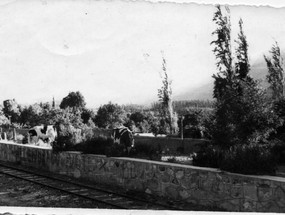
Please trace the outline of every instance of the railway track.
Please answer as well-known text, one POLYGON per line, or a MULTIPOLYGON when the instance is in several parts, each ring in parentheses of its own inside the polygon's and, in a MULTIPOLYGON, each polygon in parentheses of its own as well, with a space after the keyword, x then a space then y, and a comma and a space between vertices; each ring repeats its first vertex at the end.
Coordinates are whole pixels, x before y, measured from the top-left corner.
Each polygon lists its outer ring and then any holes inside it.
POLYGON ((54 176, 43 174, 36 173, 30 170, 20 168, 10 164, 0 162, 0 174, 4 174, 23 180, 27 181, 44 186, 57 190, 96 202, 105 205, 109 208, 118 209, 137 209, 168 210, 180 210, 182 209, 168 205, 140 198, 136 198, 125 194, 121 194, 114 192, 98 188, 78 182, 70 181, 54 176))

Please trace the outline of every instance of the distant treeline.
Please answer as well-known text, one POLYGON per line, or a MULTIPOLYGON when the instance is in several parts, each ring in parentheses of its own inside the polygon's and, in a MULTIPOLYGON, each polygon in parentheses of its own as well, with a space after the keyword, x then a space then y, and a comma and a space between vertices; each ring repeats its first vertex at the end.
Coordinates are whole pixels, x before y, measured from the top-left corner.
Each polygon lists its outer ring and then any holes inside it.
MULTIPOLYGON (((173 101, 173 105, 174 111, 178 113, 179 114, 183 112, 185 112, 185 110, 194 108, 203 109, 212 109, 214 106, 214 101, 212 100, 181 100, 179 101, 173 101)), ((160 108, 161 103, 157 102, 152 103, 150 110, 156 110, 160 108)))
MULTIPOLYGON (((214 101, 212 100, 180 100, 178 101, 173 101, 173 107, 175 111, 179 113, 184 111, 185 110, 190 108, 190 109, 194 108, 203 109, 212 109, 214 106, 214 101)), ((155 102, 150 105, 151 106, 133 104, 121 105, 121 106, 125 111, 130 112, 141 111, 145 110, 144 111, 150 110, 148 111, 155 111, 161 108, 161 103, 159 102, 155 102)))

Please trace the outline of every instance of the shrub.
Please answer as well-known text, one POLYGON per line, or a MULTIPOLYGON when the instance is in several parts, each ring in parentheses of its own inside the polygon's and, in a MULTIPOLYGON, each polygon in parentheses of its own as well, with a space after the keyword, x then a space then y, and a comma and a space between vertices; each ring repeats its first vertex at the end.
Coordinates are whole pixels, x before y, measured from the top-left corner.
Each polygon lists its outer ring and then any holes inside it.
POLYGON ((221 161, 223 160, 222 155, 222 150, 218 148, 215 148, 211 145, 205 145, 201 147, 200 151, 193 155, 193 165, 198 166, 206 167, 219 168, 221 161))
POLYGON ((87 140, 83 143, 76 146, 76 149, 81 150, 83 153, 88 154, 103 154, 103 155, 107 153, 108 147, 111 147, 113 143, 113 141, 111 138, 103 137, 94 137, 92 138, 87 140))
POLYGON ((284 142, 279 140, 276 140, 271 142, 271 151, 274 156, 275 159, 278 165, 279 164, 284 165, 285 163, 285 144, 284 142))
POLYGON ((75 132, 74 134, 75 129, 71 124, 67 125, 62 124, 58 124, 57 126, 56 124, 58 136, 56 140, 52 145, 52 147, 53 151, 58 152, 63 151, 67 151, 74 150, 74 147, 76 143, 77 142, 75 132))
POLYGON ((267 145, 263 145, 253 144, 247 145, 237 145, 230 147, 230 149, 225 151, 223 160, 220 167, 223 170, 239 173, 246 174, 274 174, 276 169, 276 160, 273 155, 269 146, 267 145))
POLYGON ((162 153, 161 146, 159 145, 143 144, 139 144, 135 146, 132 156, 140 158, 144 158, 152 160, 159 160, 160 162, 162 153))
POLYGON ((244 144, 242 145, 238 145, 232 146, 228 149, 215 148, 211 145, 205 147, 193 157, 193 164, 197 166, 212 167, 231 172, 245 174, 258 174, 256 175, 265 174, 274 174, 276 169, 277 159, 272 152, 272 146, 259 144, 252 144, 248 145, 244 144))

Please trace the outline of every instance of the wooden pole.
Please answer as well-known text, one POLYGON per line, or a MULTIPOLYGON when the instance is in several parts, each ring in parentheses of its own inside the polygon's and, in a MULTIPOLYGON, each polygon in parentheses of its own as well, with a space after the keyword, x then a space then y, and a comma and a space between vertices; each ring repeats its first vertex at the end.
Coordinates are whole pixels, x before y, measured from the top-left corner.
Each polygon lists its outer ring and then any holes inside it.
POLYGON ((13 131, 13 135, 15 143, 17 139, 16 129, 14 127, 13 131))

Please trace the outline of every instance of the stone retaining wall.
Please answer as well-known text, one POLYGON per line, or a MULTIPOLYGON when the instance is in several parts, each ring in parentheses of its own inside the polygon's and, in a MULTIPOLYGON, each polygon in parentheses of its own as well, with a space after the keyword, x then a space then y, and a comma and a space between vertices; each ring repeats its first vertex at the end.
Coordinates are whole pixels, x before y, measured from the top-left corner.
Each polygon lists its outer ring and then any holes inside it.
POLYGON ((285 182, 284 178, 265 176, 247 176, 243 175, 226 173, 215 169, 207 168, 201 168, 190 166, 128 158, 107 158, 103 156, 90 155, 86 155, 75 152, 65 152, 57 154, 53 153, 50 149, 39 148, 10 143, 0 143, 0 160, 12 162, 19 162, 24 165, 33 167, 78 178, 84 178, 99 183, 119 186, 125 189, 140 191, 169 198, 175 200, 203 205, 220 207, 230 211, 247 211, 270 212, 285 212, 285 182))

